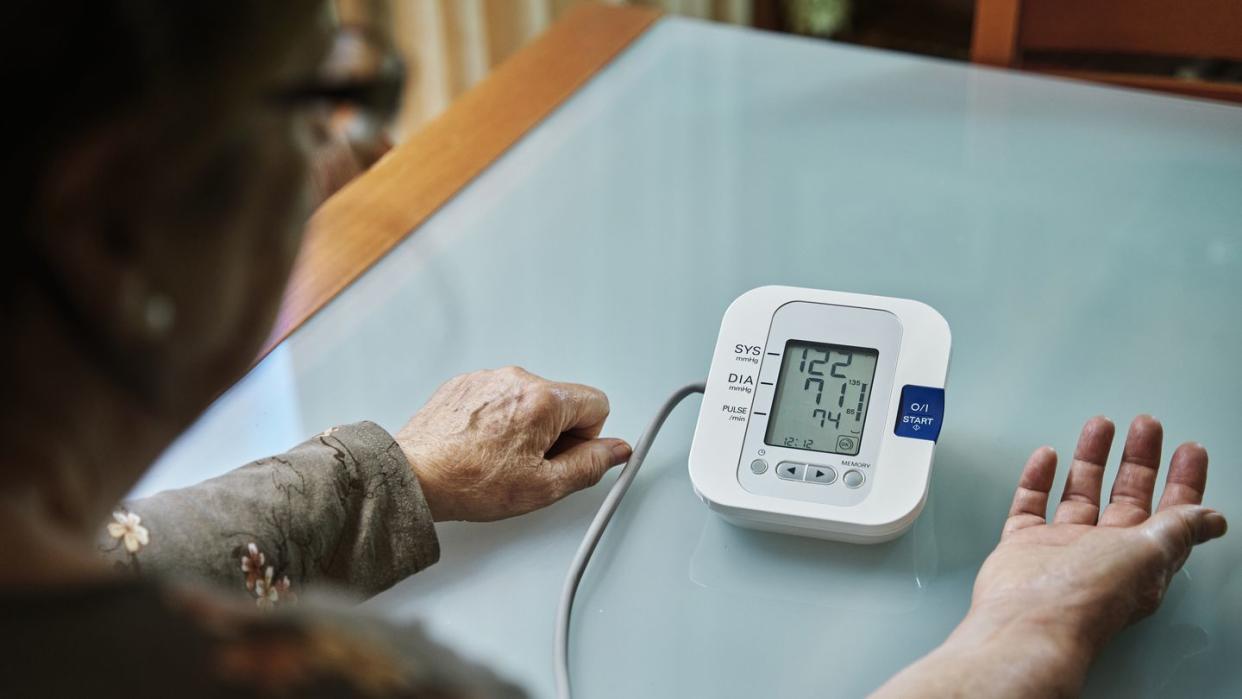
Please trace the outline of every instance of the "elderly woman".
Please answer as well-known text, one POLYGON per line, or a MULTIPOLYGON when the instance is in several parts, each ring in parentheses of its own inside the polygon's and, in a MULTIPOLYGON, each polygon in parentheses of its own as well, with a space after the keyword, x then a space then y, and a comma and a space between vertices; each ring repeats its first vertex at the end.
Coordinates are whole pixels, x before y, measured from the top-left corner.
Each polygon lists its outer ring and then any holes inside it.
MULTIPOLYGON (((313 605, 297 596, 320 582, 369 596, 437 561, 436 521, 502 519, 535 510, 594 483, 631 453, 625 441, 600 437, 609 402, 594 388, 545 380, 515 368, 453 378, 393 437, 371 422, 330 428, 291 450, 191 488, 116 506, 146 467, 250 363, 269 330, 313 196, 308 164, 325 136, 326 104, 365 107, 380 91, 366 71, 324 74, 333 39, 325 8, 296 1, 179 3, 138 0, 62 4, 18 0, 7 5, 6 78, 14 103, 5 192, 13 219, 3 266, 5 416, 0 467, 3 633, 0 696, 250 695, 507 696, 518 690, 434 645, 415 630, 390 628, 342 608, 313 605)), ((1109 504, 1101 508, 1102 475, 1114 435, 1112 423, 1100 417, 1085 425, 1055 518, 1045 521, 1057 458, 1050 448, 1036 450, 1026 465, 998 546, 980 570, 971 611, 944 645, 879 689, 880 696, 1073 694, 1097 650, 1129 622, 1152 611, 1193 546, 1225 533, 1224 517, 1201 506, 1208 456, 1199 444, 1184 444, 1173 453, 1162 500, 1152 513, 1162 439, 1160 423, 1144 415, 1132 423, 1109 504)))

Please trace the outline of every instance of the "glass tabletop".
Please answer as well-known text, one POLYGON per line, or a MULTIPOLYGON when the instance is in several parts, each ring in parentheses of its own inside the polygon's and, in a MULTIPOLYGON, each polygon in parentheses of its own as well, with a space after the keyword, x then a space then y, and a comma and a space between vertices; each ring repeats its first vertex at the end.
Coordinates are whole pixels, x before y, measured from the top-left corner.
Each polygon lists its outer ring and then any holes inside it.
MULTIPOLYGON (((614 411, 605 434, 633 440, 671 389, 705 376, 723 310, 741 292, 768 283, 915 298, 945 314, 955 335, 946 411, 927 508, 910 532, 890 544, 857 546, 737 529, 710 513, 693 495, 685 467, 698 401, 687 401, 669 421, 589 568, 576 606, 572 660, 579 696, 859 696, 941 641, 965 611, 975 570, 995 542, 1021 464, 1031 449, 1046 442, 1069 454, 1082 420, 1100 412, 1123 424, 1142 411, 1162 418, 1168 441, 1200 440, 1215 455, 1207 502, 1238 518, 1242 490, 1238 347, 1242 346, 1242 109, 1024 75, 676 19, 664 19, 235 386, 158 462, 137 493, 184 485, 290 446, 329 425, 366 418, 395 431, 447 377, 478 368, 517 364, 552 378, 594 384, 609 393, 614 411)), ((538 513, 498 523, 441 525, 442 562, 367 603, 397 622, 423 621, 436 637, 545 696, 550 694, 554 611, 565 568, 611 477, 603 484, 538 513)), ((1090 673, 1089 697, 1218 696, 1242 694, 1242 534, 1197 550, 1158 613, 1117 638, 1090 673)))

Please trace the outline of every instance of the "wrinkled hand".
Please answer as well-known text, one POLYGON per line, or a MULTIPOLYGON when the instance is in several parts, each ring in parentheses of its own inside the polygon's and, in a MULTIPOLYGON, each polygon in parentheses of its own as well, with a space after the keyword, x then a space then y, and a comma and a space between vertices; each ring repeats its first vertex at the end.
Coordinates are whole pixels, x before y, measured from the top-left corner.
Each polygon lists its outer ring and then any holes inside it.
POLYGON ((610 408, 606 396, 598 390, 584 385, 550 382, 517 367, 461 375, 445 383, 397 435, 397 440, 416 473, 435 520, 491 521, 519 515, 548 505, 569 494, 597 483, 608 469, 627 460, 632 450, 622 439, 598 438, 610 408))
POLYGON ((1200 505, 1206 484, 1208 457, 1201 444, 1183 443, 1173 455, 1158 510, 1152 515, 1152 500, 1161 458, 1162 426, 1150 416, 1140 416, 1132 422, 1108 506, 1101 511, 1100 499, 1104 469, 1114 435, 1114 425, 1105 418, 1090 419, 1082 430, 1061 500, 1050 524, 1045 518, 1056 468, 1057 454, 1048 446, 1034 451, 1025 466, 1000 541, 977 575, 970 612, 942 645, 895 676, 872 695, 872 699, 926 699, 930 697, 995 696, 1027 699, 1080 695, 1090 663, 1103 645, 1124 626, 1156 610, 1174 574, 1181 568, 1194 546, 1226 533, 1224 516, 1200 505))
POLYGON ((1084 641, 1087 647, 1074 650, 1092 654, 1124 626, 1156 610, 1174 574, 1181 568, 1194 546, 1224 535, 1227 523, 1222 515, 1200 505, 1206 484, 1208 456, 1201 444, 1183 443, 1172 456, 1163 495, 1154 515, 1151 504, 1161 458, 1162 426, 1151 416, 1140 416, 1132 422, 1108 505, 1101 512, 1100 500, 1103 474, 1114 435, 1114 425, 1102 416, 1088 421, 1081 432, 1063 494, 1051 524, 1044 520, 1058 458, 1048 446, 1035 451, 1025 465, 1000 543, 981 568, 975 584, 971 615, 1034 620, 1042 627, 1064 630, 1064 638, 1084 641))

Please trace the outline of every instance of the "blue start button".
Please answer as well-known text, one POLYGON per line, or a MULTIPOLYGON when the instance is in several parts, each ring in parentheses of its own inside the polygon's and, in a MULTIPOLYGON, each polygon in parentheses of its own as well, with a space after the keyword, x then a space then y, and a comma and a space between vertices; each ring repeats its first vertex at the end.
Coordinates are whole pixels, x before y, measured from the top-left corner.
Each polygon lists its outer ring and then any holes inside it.
POLYGON ((902 390, 898 414, 894 432, 897 436, 932 441, 936 441, 940 433, 944 410, 944 389, 924 386, 906 385, 902 390))

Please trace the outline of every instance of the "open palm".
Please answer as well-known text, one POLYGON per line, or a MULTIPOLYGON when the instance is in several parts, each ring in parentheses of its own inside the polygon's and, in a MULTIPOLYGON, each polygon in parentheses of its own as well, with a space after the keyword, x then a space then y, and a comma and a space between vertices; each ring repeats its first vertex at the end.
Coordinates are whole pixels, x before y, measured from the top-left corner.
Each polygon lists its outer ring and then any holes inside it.
POLYGON ((1194 545, 1222 535, 1227 527, 1223 515, 1200 506, 1206 483, 1208 456, 1202 445, 1183 443, 1172 456, 1162 497, 1153 515, 1152 500, 1160 464, 1163 435, 1160 423, 1150 416, 1140 416, 1132 422, 1108 505, 1101 510, 1102 479, 1114 434, 1113 422, 1101 417, 1090 419, 1083 427, 1060 503, 1051 523, 1045 519, 1057 463, 1056 453, 1048 446, 1034 451, 1024 468, 999 545, 984 563, 977 578, 972 603, 974 609, 1037 617, 1050 624, 1067 626, 1069 632, 1097 647, 1127 624, 1156 610, 1174 574, 1181 568, 1194 545))
POLYGON ((1056 453, 1046 446, 1035 451, 1025 464, 999 544, 983 564, 976 580, 970 611, 944 643, 888 681, 871 699, 926 699, 934 697, 999 696, 1027 699, 1076 695, 1081 691, 1088 667, 1100 648, 1123 626, 1157 609, 1171 580, 1196 545, 1225 534, 1225 517, 1200 505, 1206 484, 1208 456, 1201 444, 1189 443, 1179 446, 1171 460, 1162 497, 1154 514, 1151 506, 1161 458, 1162 426, 1151 416, 1140 416, 1132 422, 1108 505, 1101 508, 1100 497, 1115 426, 1104 417, 1093 418, 1083 426, 1061 499, 1051 522, 1046 519, 1057 462, 1056 453))

